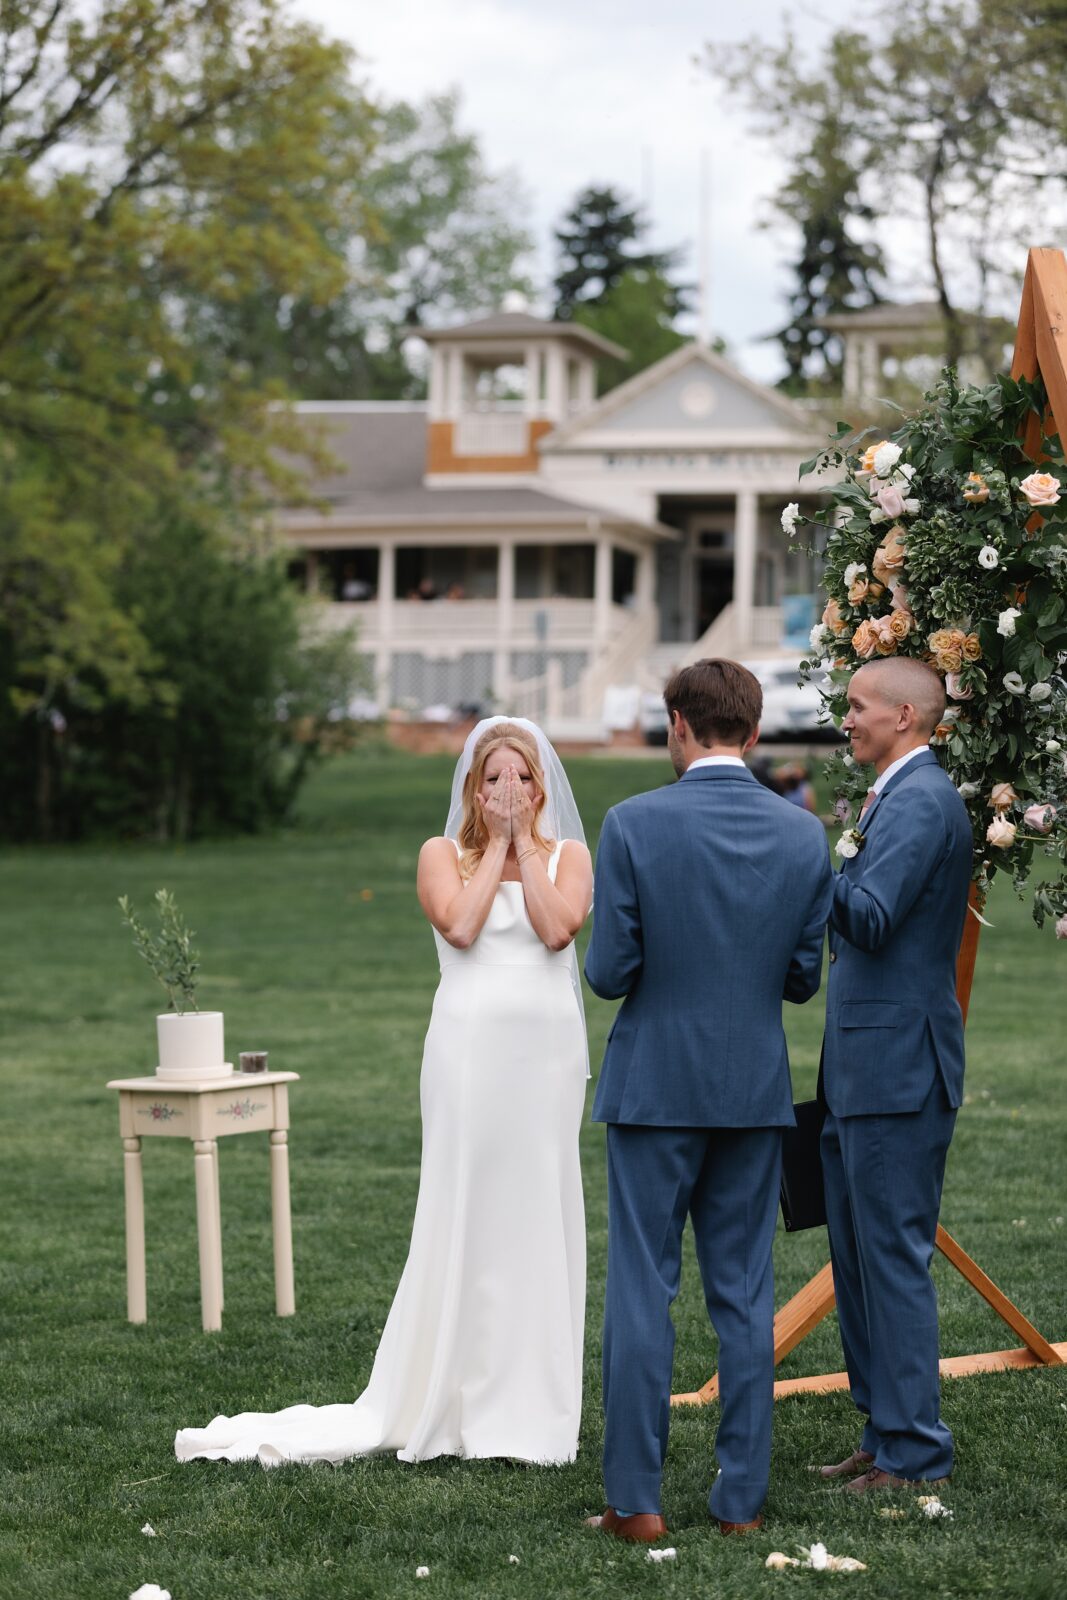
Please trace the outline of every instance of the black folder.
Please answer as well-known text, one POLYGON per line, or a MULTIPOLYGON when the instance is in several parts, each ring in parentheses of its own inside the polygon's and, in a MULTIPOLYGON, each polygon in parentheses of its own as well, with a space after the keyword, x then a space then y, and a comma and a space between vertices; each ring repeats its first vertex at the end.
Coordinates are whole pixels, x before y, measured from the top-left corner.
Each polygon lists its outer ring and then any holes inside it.
POLYGON ((826 1225, 826 1217, 820 1144, 825 1108, 818 1099, 794 1105, 796 1127, 783 1129, 781 1199, 783 1219, 786 1230, 791 1232, 826 1225))

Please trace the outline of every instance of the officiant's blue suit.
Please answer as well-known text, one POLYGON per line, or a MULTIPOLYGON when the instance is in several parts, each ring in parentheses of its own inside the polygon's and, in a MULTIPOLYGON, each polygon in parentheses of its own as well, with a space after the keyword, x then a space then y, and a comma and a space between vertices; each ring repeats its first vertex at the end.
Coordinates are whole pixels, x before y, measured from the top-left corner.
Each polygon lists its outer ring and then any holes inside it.
POLYGON ((768 1480, 773 1389, 773 1284, 771 1253, 780 1182, 781 1130, 794 1122, 781 1000, 806 1001, 818 990, 833 877, 825 834, 817 819, 764 788, 742 764, 692 767, 678 783, 622 802, 606 815, 596 861, 593 931, 584 969, 592 989, 603 998, 625 998, 610 1032, 592 1116, 608 1124, 609 1236, 603 1367, 605 1416, 604 1477, 608 1504, 625 1513, 658 1512, 667 1441, 674 1337, 669 1308, 679 1288, 681 1235, 690 1214, 708 1310, 718 1335, 721 1418, 716 1440, 720 1472, 711 1493, 710 1511, 722 1521, 750 1522, 762 1506, 768 1480))
POLYGON ((954 1442, 940 1417, 936 1294, 930 1273, 947 1152, 963 1090, 963 1024, 954 981, 972 868, 972 832, 964 803, 932 752, 923 749, 894 774, 861 821, 864 846, 836 875, 830 923, 830 970, 820 1091, 828 1108, 822 1139, 827 1214, 839 1321, 852 1394, 866 1421, 862 1444, 883 1471, 908 1479, 941 1478, 951 1471, 954 1442))

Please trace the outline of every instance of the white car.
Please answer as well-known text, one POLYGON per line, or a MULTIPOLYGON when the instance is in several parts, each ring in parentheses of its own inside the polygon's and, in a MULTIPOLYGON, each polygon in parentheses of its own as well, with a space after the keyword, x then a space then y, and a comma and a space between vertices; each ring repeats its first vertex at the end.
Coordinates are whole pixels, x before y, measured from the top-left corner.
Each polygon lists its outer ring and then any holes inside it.
POLYGON ((823 708, 819 687, 825 675, 802 682, 798 680, 799 659, 779 658, 747 661, 743 664, 759 679, 763 692, 764 704, 761 722, 761 739, 766 740, 781 740, 839 739, 843 737, 823 708))

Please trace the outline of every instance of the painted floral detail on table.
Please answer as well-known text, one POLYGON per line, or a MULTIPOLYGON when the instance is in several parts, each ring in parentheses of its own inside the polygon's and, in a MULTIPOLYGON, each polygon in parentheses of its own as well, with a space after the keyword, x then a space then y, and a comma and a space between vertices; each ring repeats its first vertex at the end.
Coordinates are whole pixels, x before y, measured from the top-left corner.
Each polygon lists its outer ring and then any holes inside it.
MULTIPOLYGON (((848 710, 846 690, 853 673, 871 659, 899 654, 927 661, 944 678, 949 706, 931 741, 967 807, 974 833, 974 880, 981 903, 997 871, 1008 870, 1021 896, 1038 854, 1059 862, 1059 877, 1042 872, 1033 888, 1033 915, 1039 926, 1052 920, 1058 938, 1067 938, 1067 697, 1062 664, 1067 654, 1067 473, 1060 439, 1048 432, 1048 400, 1042 384, 1002 377, 986 387, 961 386, 948 370, 925 404, 887 439, 871 444, 841 423, 829 448, 800 470, 835 473, 820 511, 786 518, 796 539, 805 523, 813 537, 808 549, 824 559, 827 604, 801 672, 824 676, 823 698, 838 725, 848 710), (1041 470, 1023 450, 1022 435, 1035 421, 1041 423, 1041 470)), ((845 753, 837 753, 827 765, 845 816, 856 815, 870 776, 845 753)))
POLYGON ((163 1102, 154 1102, 150 1105, 139 1109, 137 1115, 141 1117, 150 1117, 153 1121, 166 1122, 180 1115, 180 1109, 163 1102))
POLYGON ((228 1117, 234 1120, 247 1120, 260 1110, 266 1109, 267 1102, 254 1102, 247 1095, 243 1100, 235 1101, 226 1106, 219 1108, 217 1115, 221 1117, 228 1117))

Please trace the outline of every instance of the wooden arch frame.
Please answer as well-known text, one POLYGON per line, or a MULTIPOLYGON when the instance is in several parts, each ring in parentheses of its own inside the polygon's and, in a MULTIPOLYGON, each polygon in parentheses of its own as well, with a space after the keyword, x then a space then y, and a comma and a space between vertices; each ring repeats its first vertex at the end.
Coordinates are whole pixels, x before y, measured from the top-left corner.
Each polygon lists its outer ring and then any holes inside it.
MULTIPOLYGON (((1011 375, 1016 379, 1042 378, 1049 400, 1050 417, 1056 432, 1067 444, 1067 260, 1059 249, 1032 248, 1028 254, 1011 375)), ((1023 1341, 1022 1347, 940 1360, 941 1377, 960 1377, 982 1372, 1063 1364, 1067 1359, 1067 1342, 1050 1344, 939 1223, 936 1236, 937 1248, 1023 1341)), ((832 1270, 829 1262, 776 1315, 774 1321, 774 1359, 777 1366, 835 1306, 832 1270)), ((976 916, 968 916, 957 964, 957 995, 966 1022, 981 926, 976 916)), ((789 1394, 830 1392, 850 1387, 846 1371, 778 1381, 773 1387, 776 1400, 789 1394)), ((708 1404, 718 1398, 718 1377, 716 1373, 697 1392, 672 1395, 672 1404, 708 1404)), ((1023 440, 1026 452, 1035 460, 1040 458, 1040 429, 1036 417, 1030 418, 1023 440)))

